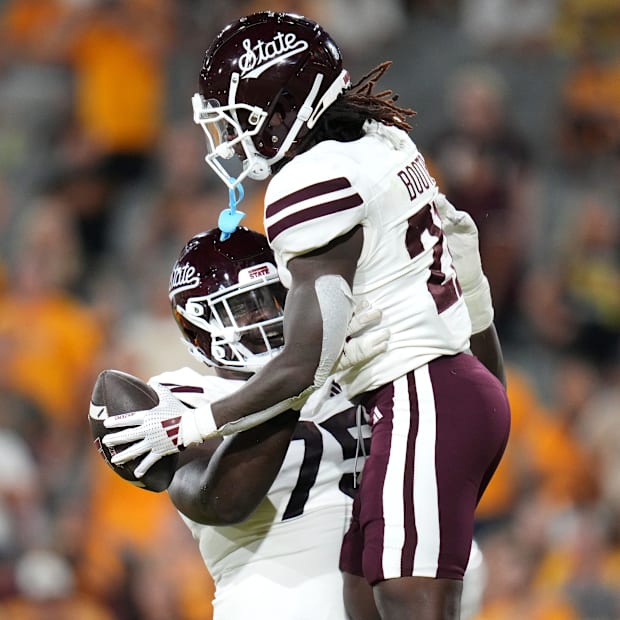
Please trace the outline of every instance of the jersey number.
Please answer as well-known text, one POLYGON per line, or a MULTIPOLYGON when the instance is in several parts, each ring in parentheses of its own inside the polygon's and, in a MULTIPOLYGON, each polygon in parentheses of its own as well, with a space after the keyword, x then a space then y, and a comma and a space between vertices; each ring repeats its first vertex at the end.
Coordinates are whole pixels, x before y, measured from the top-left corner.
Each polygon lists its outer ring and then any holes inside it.
MULTIPOLYGON (((304 454, 298 478, 283 515, 283 520, 292 518, 302 514, 306 503, 309 497, 310 491, 316 480, 323 452, 323 440, 321 432, 313 422, 307 421, 300 421, 297 425, 292 440, 304 441, 304 454)), ((355 459, 357 448, 357 442, 350 429, 357 429, 356 409, 353 407, 336 414, 318 425, 333 435, 343 449, 343 459, 355 459)), ((355 481, 355 472, 344 473, 339 483, 340 490, 350 497, 354 497, 355 481)), ((364 438, 366 454, 370 448, 370 438, 364 438)))
POLYGON ((408 227, 406 235, 406 244, 409 255, 412 259, 425 251, 432 243, 433 251, 433 261, 430 267, 430 273, 427 283, 427 287, 434 300, 438 313, 441 313, 458 301, 460 292, 458 288, 458 283, 454 277, 448 278, 442 269, 443 247, 443 233, 441 229, 433 220, 431 208, 435 208, 428 204, 408 220, 408 227))

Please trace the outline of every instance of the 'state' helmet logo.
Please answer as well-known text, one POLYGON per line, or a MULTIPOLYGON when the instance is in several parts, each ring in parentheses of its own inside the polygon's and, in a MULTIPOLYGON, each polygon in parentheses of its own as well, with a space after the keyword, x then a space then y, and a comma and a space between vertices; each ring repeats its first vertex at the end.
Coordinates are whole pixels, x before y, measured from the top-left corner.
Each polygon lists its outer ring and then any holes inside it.
POLYGON ((195 288, 200 284, 200 278, 195 267, 188 263, 177 265, 173 268, 170 278, 169 285, 169 295, 171 296, 182 291, 195 288))
POLYGON ((239 57, 239 66, 242 78, 258 78, 265 70, 284 59, 291 57, 308 49, 309 45, 307 41, 298 39, 294 32, 285 33, 279 32, 274 35, 272 40, 268 41, 258 40, 253 46, 250 39, 244 39, 242 44, 246 52, 239 57))

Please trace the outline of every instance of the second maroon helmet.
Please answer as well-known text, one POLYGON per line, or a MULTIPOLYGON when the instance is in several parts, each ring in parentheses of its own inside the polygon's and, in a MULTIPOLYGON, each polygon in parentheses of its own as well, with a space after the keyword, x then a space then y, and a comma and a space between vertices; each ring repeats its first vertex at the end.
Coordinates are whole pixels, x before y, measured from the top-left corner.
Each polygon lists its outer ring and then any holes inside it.
POLYGON ((215 229, 195 235, 183 249, 173 267, 169 285, 169 297, 175 319, 192 354, 203 362, 211 366, 253 373, 259 369, 283 347, 283 308, 286 291, 280 282, 272 253, 264 236, 256 232, 240 227, 225 241, 220 240, 221 230, 215 229))

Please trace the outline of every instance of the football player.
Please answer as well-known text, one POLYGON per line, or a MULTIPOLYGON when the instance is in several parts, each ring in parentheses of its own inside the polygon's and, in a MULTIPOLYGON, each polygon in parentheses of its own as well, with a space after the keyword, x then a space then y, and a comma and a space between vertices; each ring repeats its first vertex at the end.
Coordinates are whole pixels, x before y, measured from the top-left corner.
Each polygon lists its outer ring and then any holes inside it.
MULTIPOLYGON (((312 396, 299 412, 291 410, 256 427, 223 439, 215 438, 180 453, 180 465, 167 491, 192 533, 215 584, 214 619, 254 618, 262 620, 277 618, 344 620, 343 581, 338 565, 340 545, 350 519, 353 491, 369 445, 370 432, 359 408, 347 401, 337 384, 331 382, 312 396)), ((189 407, 200 407, 216 394, 223 396, 237 390, 283 348, 283 309, 286 291, 279 281, 273 257, 265 236, 241 227, 225 241, 220 241, 220 231, 216 229, 195 236, 185 246, 171 272, 169 292, 174 317, 193 356, 214 369, 214 374, 203 376, 189 367, 155 376, 148 383, 189 407)), ((361 341, 366 355, 382 350, 384 337, 369 342, 362 337, 347 351, 353 364, 361 341)), ((369 620, 377 617, 373 604, 365 617, 369 620)), ((369 310, 361 317, 373 319, 369 310)))
MULTIPOLYGON (((338 568, 339 548, 350 519, 352 498, 369 445, 369 429, 361 410, 345 399, 337 384, 332 383, 309 399, 298 415, 294 410, 224 440, 215 438, 181 452, 179 466, 167 492, 197 541, 206 565, 215 582, 214 619, 252 617, 257 619, 288 618, 344 619, 343 578, 338 568)), ((286 291, 279 282, 272 254, 264 236, 240 227, 228 241, 220 242, 218 229, 196 235, 183 249, 171 273, 169 289, 172 312, 192 355, 214 369, 214 375, 204 376, 188 368, 163 373, 149 380, 152 386, 165 386, 175 398, 189 407, 200 407, 213 392, 227 394, 238 388, 283 348, 282 318, 286 291)), ((347 348, 349 365, 383 350, 386 333, 369 341, 361 336, 347 348)), ((474 548, 467 572, 470 596, 476 609, 483 588, 480 552, 474 548)), ((369 587, 362 582, 357 602, 357 619, 374 620, 379 618, 369 587)), ((356 319, 360 330, 378 318, 369 309, 356 319)))
MULTIPOLYGON (((224 28, 207 50, 193 102, 195 120, 206 131, 207 162, 232 190, 245 178, 270 179, 265 196, 265 227, 283 284, 289 289, 285 313, 283 349, 245 385, 229 396, 208 395, 211 404, 188 411, 159 408, 108 421, 111 428, 135 425, 107 436, 111 444, 133 443, 115 457, 118 463, 143 455, 142 472, 164 455, 212 437, 239 432, 301 405, 326 382, 343 348, 354 306, 363 299, 382 312, 381 324, 369 330, 389 329, 387 351, 336 376, 346 395, 365 406, 371 417, 372 443, 341 555, 341 567, 348 574, 346 592, 353 593, 362 579, 371 584, 381 618, 458 619, 462 581, 471 546, 475 508, 501 458, 509 434, 510 414, 504 384, 502 355, 494 325, 491 295, 477 252, 460 252, 476 234, 475 227, 442 196, 409 132, 412 110, 398 106, 392 91, 375 92, 375 85, 390 64, 384 62, 352 86, 337 44, 319 24, 298 15, 268 12, 245 17, 224 28), (179 435, 172 440, 163 429, 174 415, 180 417, 179 435), (242 160, 242 171, 235 177, 227 163, 236 156, 242 160)), ((355 595, 346 595, 350 612, 355 618, 355 595)))

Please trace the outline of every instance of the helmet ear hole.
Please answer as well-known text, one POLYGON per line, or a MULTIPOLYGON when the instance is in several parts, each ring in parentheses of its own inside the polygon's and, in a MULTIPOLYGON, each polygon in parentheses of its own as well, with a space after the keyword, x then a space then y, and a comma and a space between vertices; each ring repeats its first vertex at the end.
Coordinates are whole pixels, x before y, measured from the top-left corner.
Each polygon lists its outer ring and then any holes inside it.
POLYGON ((284 107, 280 104, 278 104, 275 109, 269 120, 268 124, 269 128, 275 128, 283 125, 286 117, 286 112, 285 114, 284 107))
POLYGON ((286 121, 286 116, 283 105, 278 105, 276 109, 269 119, 263 131, 261 132, 260 139, 256 141, 256 146, 259 152, 268 157, 274 157, 277 153, 287 134, 290 128, 289 124, 286 121))

